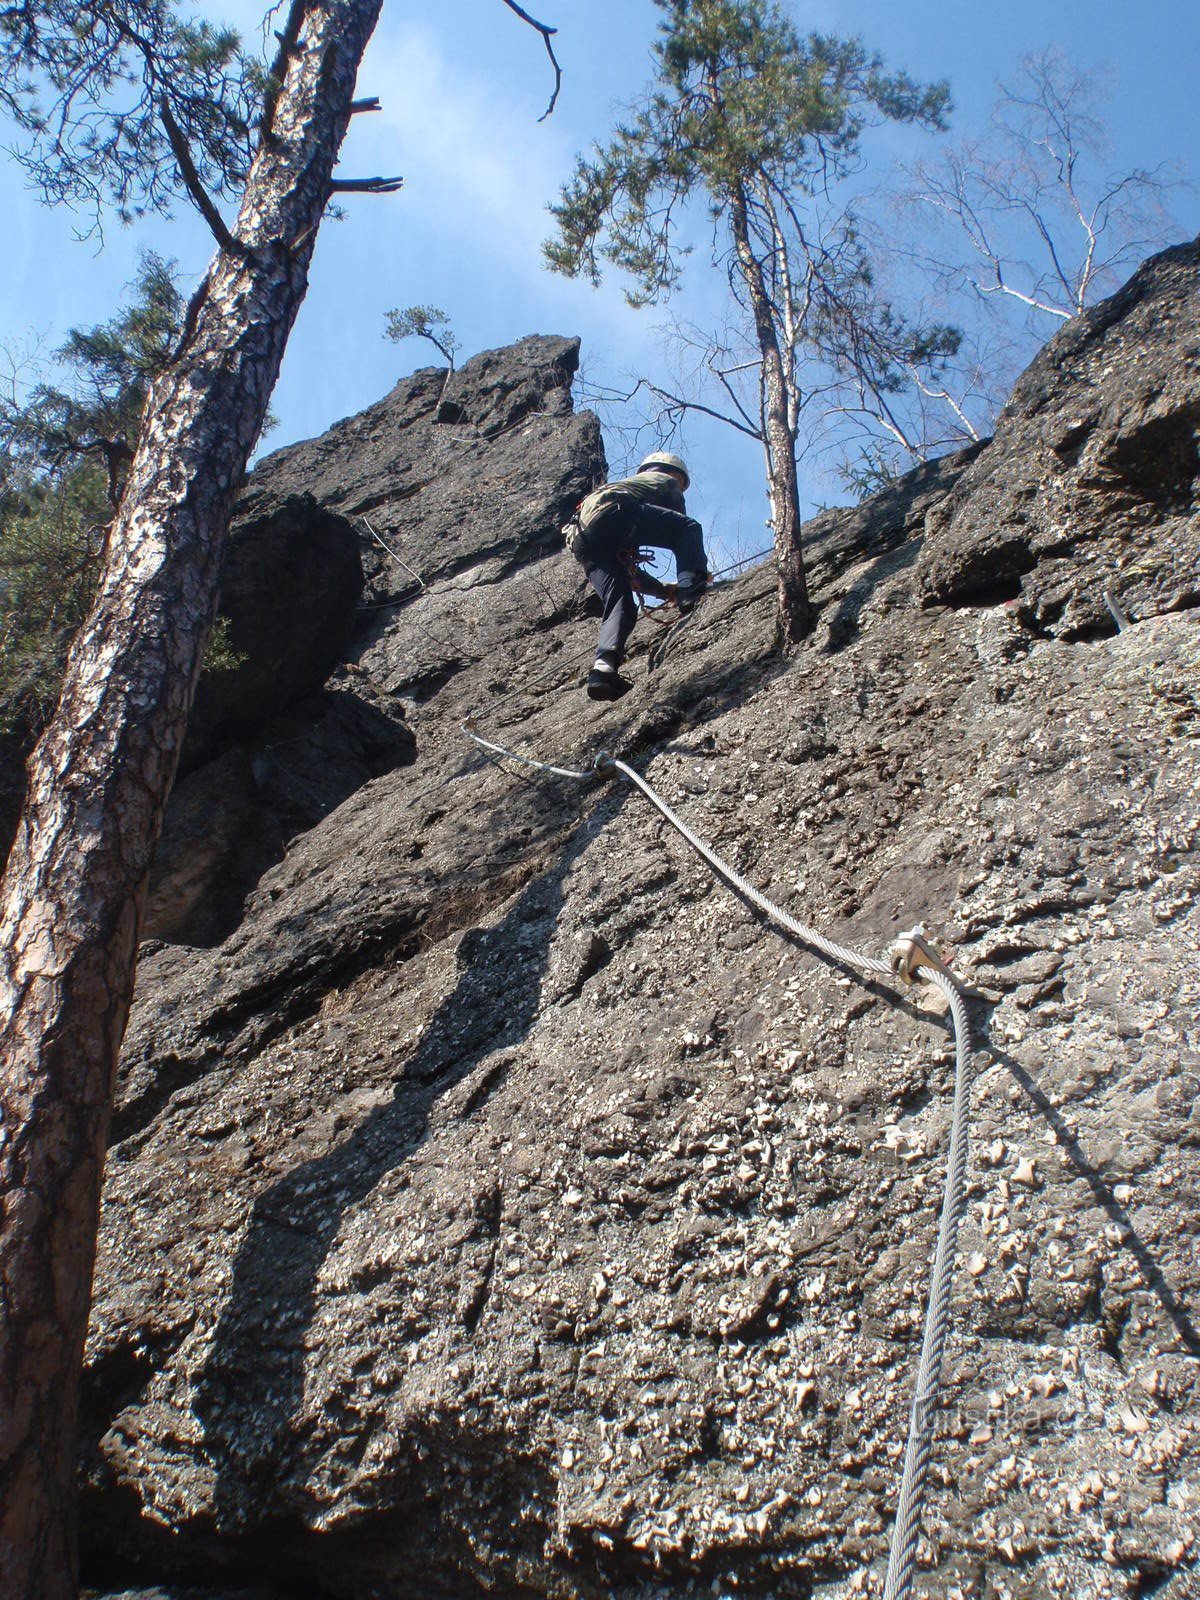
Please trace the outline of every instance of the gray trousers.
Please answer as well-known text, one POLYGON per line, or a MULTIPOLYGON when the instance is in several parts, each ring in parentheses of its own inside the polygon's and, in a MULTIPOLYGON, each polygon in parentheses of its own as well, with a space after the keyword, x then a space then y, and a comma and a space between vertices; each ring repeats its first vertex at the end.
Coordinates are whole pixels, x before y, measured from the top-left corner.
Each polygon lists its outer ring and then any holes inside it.
POLYGON ((604 607, 596 654, 619 668, 627 640, 637 620, 637 603, 626 568, 621 559, 622 552, 635 555, 638 547, 645 546, 671 551, 675 558, 677 574, 697 576, 707 571, 702 529, 694 519, 669 509, 626 501, 607 506, 586 530, 582 558, 588 581, 604 607))

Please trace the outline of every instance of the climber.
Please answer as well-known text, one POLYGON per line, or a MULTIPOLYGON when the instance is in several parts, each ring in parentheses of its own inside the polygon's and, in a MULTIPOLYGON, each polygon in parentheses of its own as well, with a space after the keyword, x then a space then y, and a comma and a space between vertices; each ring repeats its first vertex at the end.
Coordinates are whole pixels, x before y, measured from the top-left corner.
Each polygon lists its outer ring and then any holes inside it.
POLYGON ((585 569, 588 580, 602 602, 603 614, 595 661, 587 680, 587 693, 593 700, 616 700, 633 686, 619 674, 625 647, 638 615, 631 574, 636 573, 639 589, 653 597, 674 602, 683 614, 692 609, 710 580, 701 526, 686 514, 684 495, 690 481, 686 465, 678 455, 655 451, 644 458, 633 477, 608 483, 587 496, 564 531, 570 548, 585 569), (664 585, 636 565, 638 548, 643 545, 672 551, 676 562, 676 585, 664 585))

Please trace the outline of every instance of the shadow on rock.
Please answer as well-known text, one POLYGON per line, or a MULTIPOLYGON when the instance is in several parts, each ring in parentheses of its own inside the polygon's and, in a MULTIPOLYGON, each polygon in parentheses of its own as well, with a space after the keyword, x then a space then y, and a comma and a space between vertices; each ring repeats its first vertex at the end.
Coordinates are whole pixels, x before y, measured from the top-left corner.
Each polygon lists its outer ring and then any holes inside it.
POLYGON ((400 710, 380 696, 341 682, 307 697, 267 724, 255 740, 233 745, 180 781, 170 798, 148 892, 143 938, 202 947, 216 947, 240 925, 247 900, 264 874, 285 856, 290 841, 311 829, 367 783, 415 760, 415 739, 400 710))
MULTIPOLYGON (((309 1510, 305 1381, 322 1354, 309 1335, 319 1306, 318 1282, 323 1264, 337 1242, 345 1219, 388 1175, 412 1160, 429 1137, 434 1108, 482 1062, 522 1042, 537 1017, 552 937, 571 867, 611 816, 618 798, 579 826, 554 867, 528 883, 496 926, 468 931, 457 948, 458 979, 424 1032, 387 1102, 368 1114, 343 1142, 297 1167, 258 1195, 232 1269, 232 1283, 210 1355, 198 1378, 195 1410, 205 1429, 205 1451, 217 1474, 216 1529, 222 1539, 258 1541, 285 1519, 295 1533, 307 1524, 309 1510)), ((402 1565, 412 1569, 412 1548, 423 1544, 422 1526, 442 1522, 436 1502, 440 1474, 419 1465, 439 1444, 418 1436, 430 1428, 418 1418, 398 1454, 412 1454, 414 1470, 381 1491, 371 1519, 399 1523, 389 1534, 402 1565)), ((494 1495, 506 1475, 535 1473, 536 1462, 498 1440, 471 1446, 486 1455, 494 1495)), ((465 1094, 456 1114, 469 1117, 504 1078, 502 1061, 465 1094)), ((402 1269, 384 1269, 399 1308, 407 1304, 402 1269)), ((531 1486, 506 1486, 519 1499, 531 1486)), ((396 1335, 380 1327, 380 1340, 396 1335)))
POLYGON ((1153 1293, 1189 1356, 1200 1357, 1200 1336, 1188 1312, 1148 1246, 1138 1233, 1128 1212, 1089 1159, 1074 1130, 1061 1114, 1041 1086, 1019 1060, 998 1048, 986 1035, 980 1041, 983 1051, 1005 1067, 1053 1131, 1056 1145, 1064 1154, 1077 1175, 1086 1182, 1096 1202, 1118 1229, 1120 1245, 1130 1252, 1148 1289, 1153 1293))

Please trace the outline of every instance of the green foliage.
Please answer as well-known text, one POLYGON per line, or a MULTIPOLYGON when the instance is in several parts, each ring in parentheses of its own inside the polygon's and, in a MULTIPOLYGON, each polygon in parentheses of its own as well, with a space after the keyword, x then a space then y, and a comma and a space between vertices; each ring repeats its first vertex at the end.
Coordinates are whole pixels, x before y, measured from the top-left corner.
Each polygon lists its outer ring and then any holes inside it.
POLYGON ((173 277, 173 266, 152 253, 144 253, 131 289, 133 300, 112 319, 91 329, 74 329, 53 356, 70 374, 69 386, 39 382, 21 402, 14 395, 0 399, 0 440, 10 472, 33 480, 58 473, 82 454, 105 460, 110 470, 109 497, 115 504, 124 466, 129 461, 152 380, 168 361, 179 334, 183 305, 173 277))
POLYGON ((401 310, 394 308, 386 313, 385 337, 395 343, 411 337, 421 337, 435 345, 453 368, 460 344, 451 327, 450 319, 445 312, 431 305, 417 305, 401 310))
POLYGON ((684 397, 650 384, 671 422, 690 409, 705 413, 765 443, 773 521, 799 526, 796 446, 802 427, 823 455, 836 438, 873 482, 884 466, 945 447, 968 422, 946 390, 945 372, 960 348, 957 328, 899 310, 874 269, 878 254, 856 213, 853 180, 865 167, 864 133, 875 124, 904 121, 941 131, 950 109, 949 88, 890 71, 859 40, 800 34, 778 0, 655 0, 664 16, 656 48, 657 78, 618 123, 609 141, 582 158, 552 211, 558 231, 543 249, 551 269, 598 283, 610 263, 628 276, 627 300, 638 307, 666 299, 681 281, 689 247, 681 230, 704 204, 712 230, 713 264, 726 272, 737 311, 732 327, 708 335, 684 325, 674 335, 695 370, 675 384, 684 397))
POLYGON ((87 462, 53 482, 28 486, 20 508, 5 515, 0 531, 0 733, 37 733, 55 705, 71 638, 87 613, 102 553, 105 519, 108 514, 105 473, 100 466, 87 462))
POLYGON ((236 32, 185 16, 177 0, 29 0, 0 8, 0 107, 10 115, 24 139, 13 152, 45 199, 91 212, 96 224, 109 204, 125 222, 151 211, 168 216, 184 179, 169 135, 172 124, 187 145, 197 180, 218 197, 236 192, 244 181, 253 152, 256 120, 265 85, 260 64, 243 54, 236 32))
POLYGON ((203 661, 203 671, 211 673, 233 671, 246 660, 245 654, 237 650, 233 643, 229 620, 225 617, 217 615, 208 642, 203 661))
POLYGON ((88 610, 100 567, 108 527, 153 378, 167 360, 178 336, 182 305, 168 264, 151 254, 143 258, 130 303, 109 321, 94 328, 72 330, 56 355, 70 376, 66 386, 39 382, 22 402, 14 394, 0 401, 0 733, 36 733, 54 706, 71 639, 88 610))
POLYGON ((684 254, 675 237, 680 212, 694 193, 706 196, 715 219, 758 182, 784 195, 812 194, 859 163, 862 131, 872 122, 886 119, 942 128, 950 105, 946 84, 922 86, 903 73, 891 73, 858 41, 813 35, 804 40, 773 0, 655 0, 667 16, 656 48, 659 76, 616 129, 610 142, 579 161, 558 205, 550 207, 559 232, 544 248, 551 269, 599 283, 604 261, 613 263, 634 279, 628 298, 635 306, 654 302, 677 286, 684 254))

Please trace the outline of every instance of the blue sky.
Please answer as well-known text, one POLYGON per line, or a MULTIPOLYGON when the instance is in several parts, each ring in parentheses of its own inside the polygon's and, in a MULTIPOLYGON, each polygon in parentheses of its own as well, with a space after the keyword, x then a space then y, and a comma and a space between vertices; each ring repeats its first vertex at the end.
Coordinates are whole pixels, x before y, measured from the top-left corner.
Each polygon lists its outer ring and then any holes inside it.
MULTIPOLYGON (((396 347, 381 337, 387 308, 431 301, 449 312, 465 355, 534 332, 580 333, 588 376, 618 383, 625 373, 662 371, 658 311, 630 311, 614 278, 598 292, 544 272, 538 247, 548 230, 545 208, 570 172, 575 154, 610 128, 613 110, 644 86, 658 14, 650 0, 528 0, 527 9, 559 29, 557 48, 566 75, 556 115, 539 124, 552 81, 541 39, 496 0, 452 0, 438 8, 385 0, 383 19, 360 77, 360 92, 380 95, 383 113, 356 118, 342 161, 344 175, 404 174, 406 188, 393 198, 349 197, 347 220, 323 227, 311 281, 272 407, 279 421, 267 448, 309 436, 378 398, 402 374, 438 358, 416 341, 396 347)), ((1114 169, 1184 160, 1200 147, 1200 9, 1193 0, 1007 0, 999 7, 943 0, 816 0, 791 6, 801 28, 859 34, 893 66, 952 82, 957 135, 978 132, 994 99, 996 80, 1012 73, 1021 54, 1055 43, 1087 68, 1111 68, 1113 95, 1107 109, 1114 169)), ((80 219, 43 207, 24 189, 22 174, 8 161, 0 169, 0 202, 8 219, 6 247, 0 254, 0 336, 18 343, 31 336, 52 347, 70 327, 109 316, 146 245, 175 258, 192 282, 212 252, 203 224, 182 209, 174 222, 107 227, 104 248, 72 239, 80 219)), ((693 430, 686 443, 693 461, 693 510, 715 528, 719 544, 750 549, 767 542, 757 447, 715 430, 693 430)), ((675 310, 698 317, 719 298, 720 279, 700 257, 675 310)), ((880 139, 876 153, 883 161, 932 151, 934 140, 901 129, 880 139)), ((257 0, 231 0, 199 8, 253 33, 263 14, 257 0)), ((1200 199, 1194 191, 1175 199, 1181 239, 1200 231, 1200 199)), ((808 484, 810 504, 830 496, 828 483, 808 484)))

